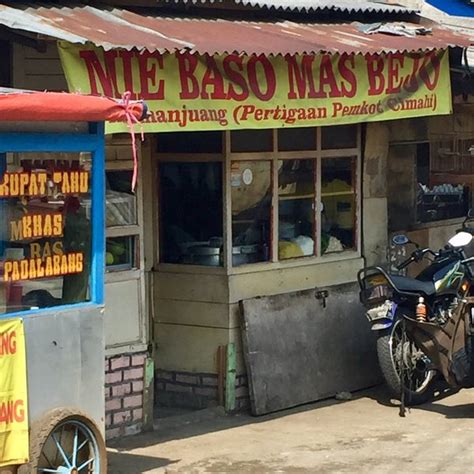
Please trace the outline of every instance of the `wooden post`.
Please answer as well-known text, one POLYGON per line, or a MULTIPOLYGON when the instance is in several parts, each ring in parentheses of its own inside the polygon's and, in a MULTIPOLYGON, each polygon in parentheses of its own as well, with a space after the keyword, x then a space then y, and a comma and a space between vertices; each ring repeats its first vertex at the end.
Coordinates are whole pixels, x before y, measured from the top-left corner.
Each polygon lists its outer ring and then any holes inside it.
POLYGON ((144 383, 143 406, 144 419, 143 428, 144 431, 153 431, 153 427, 154 401, 154 363, 153 358, 147 357, 145 362, 144 383))
POLYGON ((218 392, 218 402, 219 406, 224 406, 225 401, 224 399, 225 385, 226 359, 225 346, 220 345, 222 346, 218 346, 217 353, 217 368, 218 380, 217 384, 218 392))
POLYGON ((235 385, 236 375, 236 349, 234 343, 227 344, 227 359, 225 391, 225 406, 226 412, 231 412, 235 410, 236 406, 236 389, 235 385))

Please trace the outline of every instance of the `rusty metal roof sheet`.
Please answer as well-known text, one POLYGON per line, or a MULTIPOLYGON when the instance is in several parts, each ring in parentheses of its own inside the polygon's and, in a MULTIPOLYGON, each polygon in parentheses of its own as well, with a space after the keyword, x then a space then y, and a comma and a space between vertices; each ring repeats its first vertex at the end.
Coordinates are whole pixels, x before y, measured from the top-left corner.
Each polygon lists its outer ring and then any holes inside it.
POLYGON ((161 0, 162 3, 175 4, 195 5, 224 4, 228 3, 245 6, 278 10, 306 12, 313 12, 322 10, 337 11, 351 13, 359 12, 364 13, 398 13, 405 14, 416 13, 418 10, 407 8, 399 5, 384 3, 380 1, 372 0, 161 0))
POLYGON ((0 4, 0 23, 12 29, 21 30, 80 44, 90 42, 107 50, 119 48, 165 52, 188 51, 203 54, 221 54, 225 53, 277 55, 282 54, 316 54, 321 52, 357 54, 399 52, 441 49, 448 47, 467 47, 472 43, 469 39, 452 31, 433 25, 432 34, 413 37, 395 36, 382 33, 366 34, 358 30, 356 23, 334 24, 311 24, 286 21, 266 22, 252 22, 156 17, 144 16, 122 9, 103 10, 88 6, 75 7, 29 8, 22 10, 0 4))

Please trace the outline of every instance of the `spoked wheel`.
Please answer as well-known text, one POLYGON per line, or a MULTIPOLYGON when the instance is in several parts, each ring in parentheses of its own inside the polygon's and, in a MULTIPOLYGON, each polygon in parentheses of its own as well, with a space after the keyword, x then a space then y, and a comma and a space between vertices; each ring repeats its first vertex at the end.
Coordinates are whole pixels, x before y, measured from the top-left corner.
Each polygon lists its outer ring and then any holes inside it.
POLYGON ((403 327, 401 319, 397 319, 392 327, 383 332, 377 342, 378 355, 381 369, 392 395, 399 398, 401 394, 401 374, 403 370, 403 385, 405 396, 405 400, 408 405, 415 405, 424 403, 432 397, 433 387, 433 383, 436 375, 436 371, 430 368, 430 361, 411 339, 408 334, 403 335, 403 327))
POLYGON ((106 460, 106 450, 102 435, 94 423, 84 415, 72 414, 67 410, 57 410, 52 416, 46 417, 41 421, 36 423, 31 430, 30 462, 23 472, 33 473, 84 474, 103 474, 107 473, 106 460))

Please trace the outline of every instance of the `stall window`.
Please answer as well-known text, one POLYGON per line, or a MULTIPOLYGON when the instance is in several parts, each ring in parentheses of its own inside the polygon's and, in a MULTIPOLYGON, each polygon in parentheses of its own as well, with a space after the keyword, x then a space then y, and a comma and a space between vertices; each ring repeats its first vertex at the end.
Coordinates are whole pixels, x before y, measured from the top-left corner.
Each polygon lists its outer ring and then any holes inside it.
POLYGON ((132 193, 131 186, 133 171, 130 169, 115 169, 106 171, 106 267, 107 271, 119 271, 130 270, 138 267, 138 250, 139 234, 137 200, 136 194, 132 193))
POLYGON ((90 301, 91 236, 92 232, 91 220, 90 177, 91 157, 89 153, 11 153, 0 156, 0 208, 0 265, 1 269, 0 290, 0 313, 19 311, 34 308, 41 308, 90 301))
POLYGON ((470 204, 470 198, 474 173, 473 159, 470 148, 474 141, 450 136, 435 137, 431 143, 422 143, 417 145, 416 154, 416 220, 420 223, 457 218, 465 216, 470 204))
POLYGON ((315 175, 316 160, 310 159, 289 159, 278 161, 279 170, 278 175, 278 208, 279 222, 278 229, 279 233, 278 252, 280 260, 296 257, 315 255, 315 237, 316 233, 315 220, 315 198, 316 194, 315 175))
POLYGON ((223 233, 222 162, 161 162, 159 166, 160 218, 160 260, 164 263, 174 263, 218 266, 222 266, 223 233))
MULTIPOLYGON (((228 245, 228 263, 235 267, 260 262, 273 262, 321 255, 358 249, 358 169, 360 165, 359 126, 348 126, 324 131, 313 127, 272 130, 242 130, 226 132, 223 140, 225 153, 206 154, 189 150, 184 156, 178 152, 161 153, 158 166, 159 206, 160 262, 167 263, 220 266, 224 264, 224 246, 228 245), (224 214, 229 226, 225 237, 223 219, 224 214), (227 182, 224 183, 224 162, 227 182)), ((179 141, 179 134, 175 134, 174 141, 179 141)))
POLYGON ((234 161, 231 166, 232 226, 232 261, 234 266, 264 261, 268 261, 270 257, 271 241, 270 242, 271 228, 272 176, 272 163, 268 161, 234 161))
POLYGON ((345 157, 343 158, 323 158, 321 168, 321 199, 322 203, 321 222, 321 253, 340 252, 347 249, 355 249, 356 243, 356 157, 345 157))
POLYGON ((234 248, 243 243, 252 245, 252 257, 238 262, 233 255, 233 266, 246 263, 283 260, 341 252, 348 250, 357 250, 358 220, 357 211, 359 198, 357 184, 359 129, 356 125, 322 128, 319 134, 315 128, 300 128, 278 129, 271 137, 266 130, 260 131, 250 130, 230 133, 232 208, 232 243, 234 248), (245 131, 245 148, 240 144, 245 131), (234 145, 234 140, 239 140, 238 146, 234 145), (272 236, 278 241, 272 242, 272 236), (254 159, 246 160, 251 155, 254 159), (270 155, 268 149, 274 150, 270 155))

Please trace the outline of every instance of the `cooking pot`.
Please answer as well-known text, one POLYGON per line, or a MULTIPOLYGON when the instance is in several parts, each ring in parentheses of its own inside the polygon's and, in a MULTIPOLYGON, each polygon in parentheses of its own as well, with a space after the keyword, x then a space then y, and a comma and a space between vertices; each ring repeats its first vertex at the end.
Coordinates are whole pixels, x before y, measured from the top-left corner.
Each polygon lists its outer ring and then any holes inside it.
MULTIPOLYGON (((222 247, 213 246, 209 243, 204 245, 200 244, 188 247, 185 252, 182 259, 182 264, 189 264, 209 266, 222 266, 222 247)), ((232 253, 233 265, 237 266, 248 263, 259 261, 258 245, 242 245, 238 246, 233 246, 232 253)))
POLYGON ((207 244, 203 245, 189 246, 183 255, 182 263, 187 264, 201 265, 210 266, 221 266, 221 256, 220 258, 221 251, 221 247, 214 247, 207 244))

